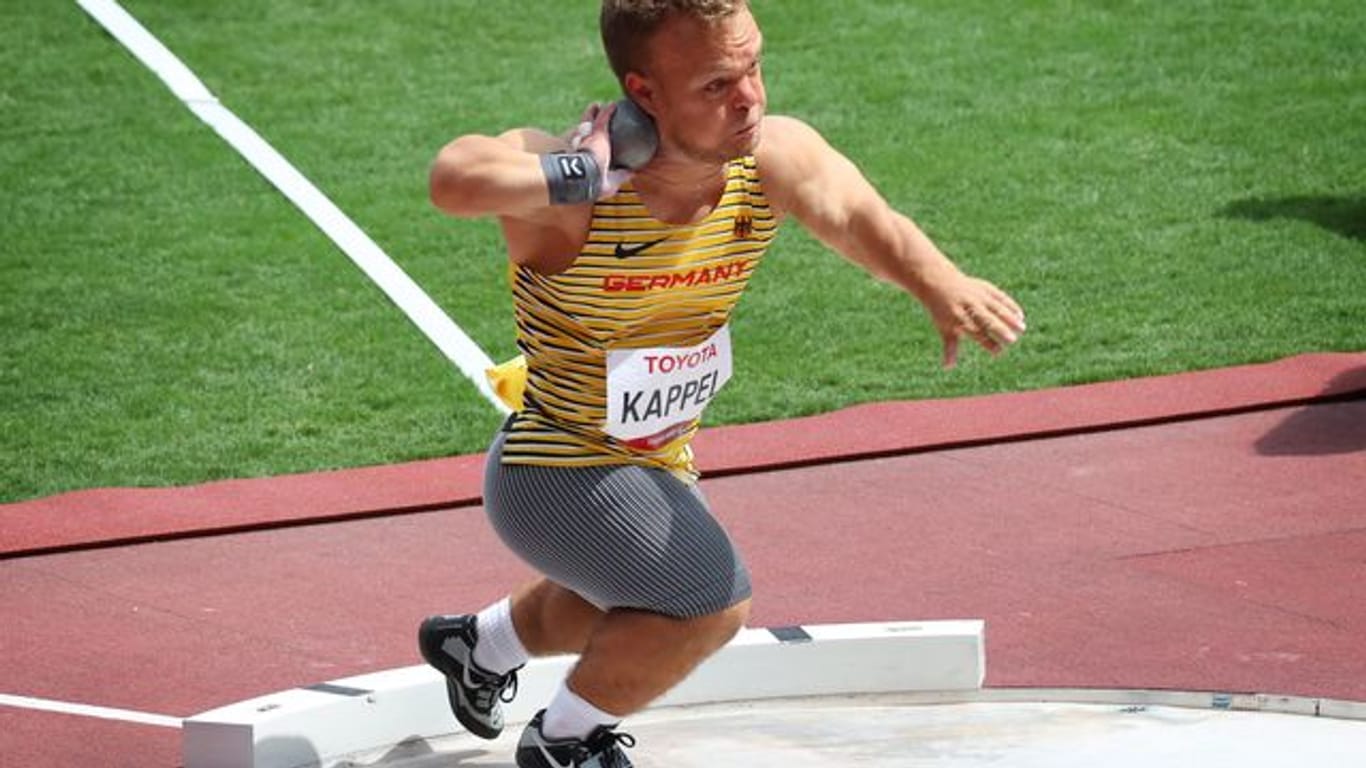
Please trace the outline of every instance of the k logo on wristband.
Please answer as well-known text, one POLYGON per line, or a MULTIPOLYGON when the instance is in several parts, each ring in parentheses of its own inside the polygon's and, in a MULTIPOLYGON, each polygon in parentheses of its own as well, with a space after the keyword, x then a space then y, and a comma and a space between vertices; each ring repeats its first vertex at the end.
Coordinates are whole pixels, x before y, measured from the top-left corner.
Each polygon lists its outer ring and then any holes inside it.
POLYGON ((588 175, 588 171, 584 162, 582 155, 574 154, 562 154, 556 156, 561 171, 565 178, 574 179, 580 179, 584 178, 588 175))

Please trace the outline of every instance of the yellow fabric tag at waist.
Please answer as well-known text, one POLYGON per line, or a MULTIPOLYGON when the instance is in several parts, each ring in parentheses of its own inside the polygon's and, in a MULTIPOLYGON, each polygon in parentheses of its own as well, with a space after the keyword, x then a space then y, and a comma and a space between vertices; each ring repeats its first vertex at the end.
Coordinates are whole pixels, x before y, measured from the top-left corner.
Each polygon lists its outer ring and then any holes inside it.
POLYGON ((527 362, 524 355, 520 355, 485 370, 485 374, 493 391, 504 404, 514 411, 521 411, 524 407, 524 396, 528 375, 527 362))

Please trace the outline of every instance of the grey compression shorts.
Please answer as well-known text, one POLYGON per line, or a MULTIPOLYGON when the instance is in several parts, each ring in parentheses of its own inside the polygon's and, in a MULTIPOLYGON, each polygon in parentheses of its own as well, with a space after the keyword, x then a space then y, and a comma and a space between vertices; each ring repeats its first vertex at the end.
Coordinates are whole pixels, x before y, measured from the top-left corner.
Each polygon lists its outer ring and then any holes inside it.
POLYGON ((699 489, 662 470, 634 465, 583 467, 550 467, 502 464, 501 457, 505 434, 500 431, 488 453, 484 486, 485 508, 495 530, 513 552, 553 582, 572 590, 603 611, 618 608, 644 610, 680 618, 698 617, 727 608, 751 596, 750 575, 725 531, 712 516, 699 489))

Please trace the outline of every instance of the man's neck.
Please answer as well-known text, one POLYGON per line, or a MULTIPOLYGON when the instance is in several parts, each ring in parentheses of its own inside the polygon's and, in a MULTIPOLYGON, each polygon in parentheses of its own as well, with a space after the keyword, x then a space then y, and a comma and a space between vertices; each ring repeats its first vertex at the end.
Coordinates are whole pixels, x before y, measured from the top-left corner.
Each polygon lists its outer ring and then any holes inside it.
POLYGON ((662 151, 652 161, 633 176, 633 184, 647 206, 656 218, 669 223, 691 223, 705 216, 718 202, 725 187, 727 162, 700 161, 675 152, 662 151))

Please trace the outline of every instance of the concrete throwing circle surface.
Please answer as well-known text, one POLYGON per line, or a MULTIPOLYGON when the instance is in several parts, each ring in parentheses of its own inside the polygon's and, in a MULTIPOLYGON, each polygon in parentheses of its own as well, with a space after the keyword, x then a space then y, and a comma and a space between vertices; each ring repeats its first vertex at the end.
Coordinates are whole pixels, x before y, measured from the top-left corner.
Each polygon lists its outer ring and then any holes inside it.
MULTIPOLYGON (((1239 768, 1352 765, 1366 753, 1366 722, 1304 715, 1140 705, 1061 703, 999 703, 921 704, 886 696, 856 696, 669 708, 634 716, 622 729, 638 741, 627 754, 639 768, 741 766, 745 768, 827 768, 838 765, 879 766, 1010 766, 1014 768, 1116 768, 1173 765, 1227 766, 1239 768)), ((385 766, 389 768, 511 767, 522 725, 511 724, 500 739, 486 742, 465 734, 428 741, 414 740, 382 753, 354 757, 338 766, 385 766)))

